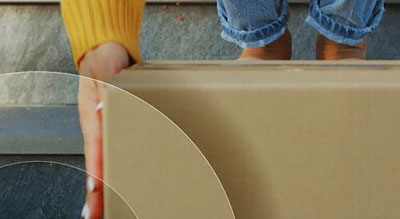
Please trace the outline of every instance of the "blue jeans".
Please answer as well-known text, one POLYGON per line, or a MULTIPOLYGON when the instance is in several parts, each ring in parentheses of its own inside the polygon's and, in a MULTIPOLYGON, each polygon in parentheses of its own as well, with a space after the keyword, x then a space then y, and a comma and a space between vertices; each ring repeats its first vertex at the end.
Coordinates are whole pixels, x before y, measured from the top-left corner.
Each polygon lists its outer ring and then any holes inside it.
MULTIPOLYGON (((221 35, 223 39, 234 43, 243 48, 250 47, 259 47, 267 45, 282 36, 285 32, 288 18, 288 9, 287 0, 217 0, 218 16, 222 26, 222 31, 221 35)), ((381 20, 384 10, 384 0, 311 0, 310 8, 305 22, 316 29, 319 33, 332 40, 341 43, 352 45, 361 43, 367 35, 373 31, 381 20)))

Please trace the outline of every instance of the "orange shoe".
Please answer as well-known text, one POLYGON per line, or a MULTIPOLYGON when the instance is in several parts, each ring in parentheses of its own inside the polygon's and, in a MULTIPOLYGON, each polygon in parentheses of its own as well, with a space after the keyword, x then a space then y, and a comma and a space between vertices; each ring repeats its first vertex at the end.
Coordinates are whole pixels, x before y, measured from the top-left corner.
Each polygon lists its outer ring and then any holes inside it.
POLYGON ((349 59, 366 60, 366 50, 367 38, 362 43, 355 45, 349 45, 335 42, 327 38, 320 34, 318 34, 316 46, 316 56, 317 60, 340 60, 349 59))
POLYGON ((292 42, 291 35, 290 31, 286 31, 281 37, 266 46, 253 48, 245 48, 240 56, 238 60, 240 61, 251 60, 289 60, 291 59, 292 47, 292 42))

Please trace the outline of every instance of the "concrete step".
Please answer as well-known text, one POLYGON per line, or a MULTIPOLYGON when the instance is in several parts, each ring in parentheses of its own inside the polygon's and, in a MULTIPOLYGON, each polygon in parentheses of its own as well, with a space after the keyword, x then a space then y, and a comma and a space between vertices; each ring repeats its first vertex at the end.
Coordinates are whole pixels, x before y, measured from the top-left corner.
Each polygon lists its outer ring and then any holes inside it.
POLYGON ((48 106, 24 107, 0 107, 0 155, 46 155, 81 155, 83 152, 83 143, 77 110, 76 106, 48 106))
MULTIPOLYGON (((0 30, 2 37, 0 44, 0 73, 20 71, 29 71, 38 70, 76 73, 72 58, 67 36, 60 15, 58 4, 0 4, 0 30)), ((240 54, 240 49, 233 44, 223 41, 220 37, 220 26, 217 18, 215 4, 182 4, 178 6, 171 4, 166 7, 162 4, 148 4, 145 10, 143 21, 141 37, 141 48, 144 59, 234 59, 240 54), (183 16, 184 20, 177 19, 177 16, 183 16)), ((371 37, 368 47, 368 59, 400 59, 400 42, 397 38, 400 34, 400 4, 388 4, 382 23, 371 37)), ((291 18, 289 24, 294 40, 293 59, 314 59, 315 48, 314 43, 316 32, 305 24, 304 20, 308 8, 308 4, 291 4, 291 18)))
POLYGON ((84 159, 82 155, 83 148, 82 143, 82 137, 79 124, 76 106, 72 106, 10 107, 1 106, 0 111, 0 189, 2 193, 0 197, 0 218, 30 218, 34 219, 47 218, 63 219, 68 218, 79 218, 85 199, 85 172, 78 169, 84 169, 84 159))

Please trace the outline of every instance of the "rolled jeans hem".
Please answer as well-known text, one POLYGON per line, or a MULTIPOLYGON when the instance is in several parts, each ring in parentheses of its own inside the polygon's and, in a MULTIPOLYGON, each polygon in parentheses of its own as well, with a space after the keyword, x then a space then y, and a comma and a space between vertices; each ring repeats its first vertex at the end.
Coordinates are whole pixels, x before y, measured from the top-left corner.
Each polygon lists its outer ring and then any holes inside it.
POLYGON ((269 44, 281 37, 285 32, 288 15, 287 0, 283 0, 282 6, 281 13, 277 20, 274 21, 259 28, 252 30, 238 30, 231 26, 226 19, 222 14, 222 8, 217 7, 218 11, 218 15, 222 28, 221 37, 225 40, 233 43, 237 45, 242 48, 253 47, 261 47, 269 44))
POLYGON ((284 26, 279 32, 275 33, 272 35, 267 37, 267 38, 256 41, 248 42, 242 41, 235 38, 231 36, 224 31, 221 32, 221 38, 229 42, 231 42, 237 45, 242 48, 249 48, 260 47, 265 46, 273 42, 279 38, 285 33, 286 29, 284 26))
POLYGON ((385 9, 383 5, 384 1, 381 0, 377 3, 379 8, 378 11, 370 21, 368 26, 364 28, 357 28, 336 22, 335 20, 323 14, 320 9, 317 0, 312 0, 310 10, 308 15, 306 19, 306 23, 308 24, 320 33, 329 39, 339 43, 342 43, 351 45, 355 45, 363 42, 364 38, 368 35, 374 30, 381 20, 385 9))

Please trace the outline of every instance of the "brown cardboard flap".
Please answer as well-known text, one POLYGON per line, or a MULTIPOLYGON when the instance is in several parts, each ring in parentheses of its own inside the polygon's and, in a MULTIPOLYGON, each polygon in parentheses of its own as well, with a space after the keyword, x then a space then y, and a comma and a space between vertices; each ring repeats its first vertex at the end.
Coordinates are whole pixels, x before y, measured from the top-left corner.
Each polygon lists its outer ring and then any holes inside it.
MULTIPOLYGON (((140 99, 114 87, 107 87, 104 98, 105 103, 104 112, 104 163, 105 169, 104 176, 105 182, 122 195, 134 210, 138 218, 153 219, 165 218, 184 219, 191 218, 206 219, 230 219, 234 218, 233 212, 226 194, 217 176, 211 166, 197 147, 182 130, 163 114, 150 105, 140 99)), ((131 218, 132 214, 129 208, 123 207, 117 197, 109 190, 105 190, 105 218, 131 218)))
POLYGON ((220 61, 216 62, 208 61, 190 61, 186 62, 172 61, 158 61, 156 62, 146 62, 133 66, 130 70, 126 70, 113 79, 112 84, 126 90, 141 89, 153 90, 168 89, 201 89, 205 90, 216 89, 236 90, 249 89, 255 89, 259 90, 263 89, 334 88, 387 87, 399 86, 400 61, 345 61, 339 62, 299 61, 295 62, 275 61, 248 62, 228 61, 220 61))

